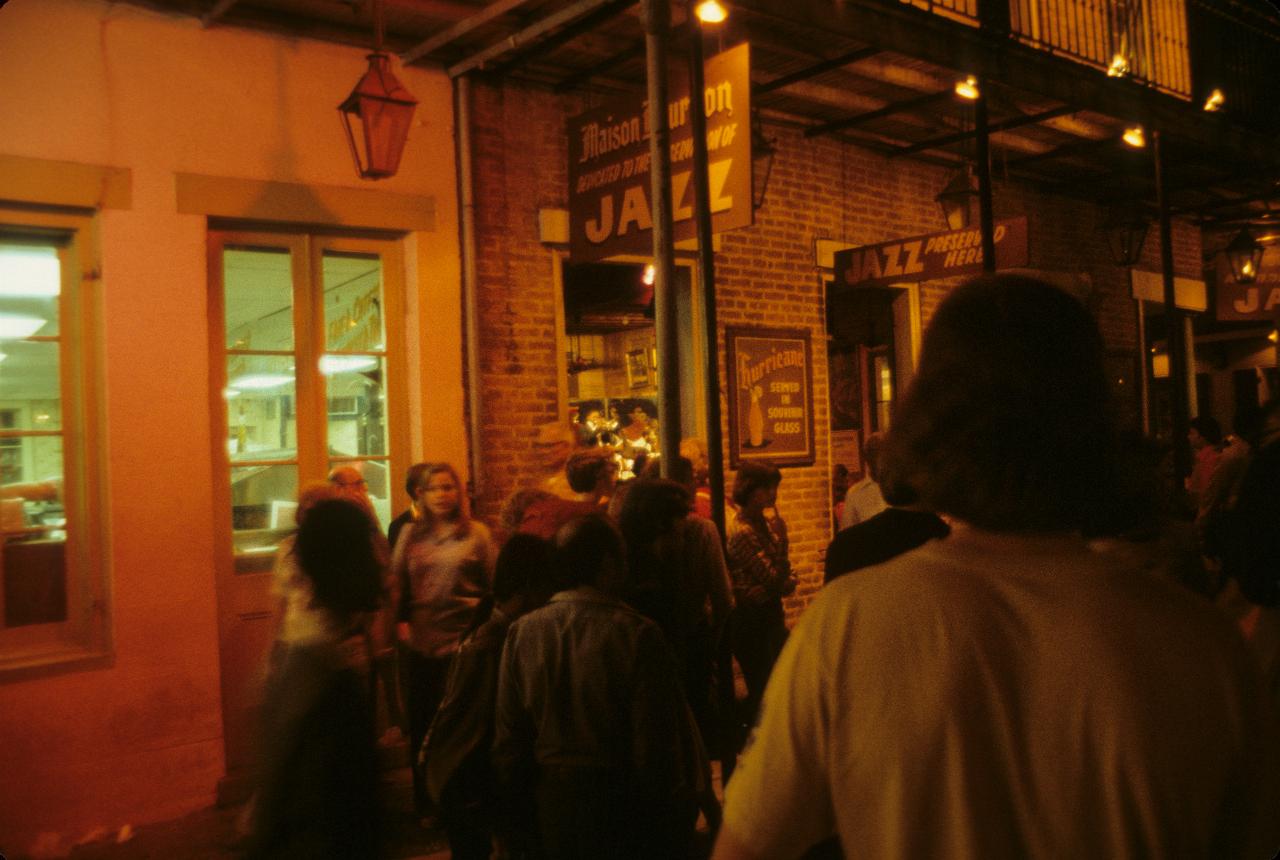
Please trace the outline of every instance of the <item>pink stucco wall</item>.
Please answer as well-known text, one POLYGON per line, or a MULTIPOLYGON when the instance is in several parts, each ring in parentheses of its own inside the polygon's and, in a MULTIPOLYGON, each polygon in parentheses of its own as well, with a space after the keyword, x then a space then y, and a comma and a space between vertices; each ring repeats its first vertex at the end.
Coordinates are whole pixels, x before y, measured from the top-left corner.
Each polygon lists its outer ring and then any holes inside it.
MULTIPOLYGON (((335 109, 365 68, 364 51, 223 27, 202 29, 196 20, 98 0, 10 0, 0 12, 0 154, 130 168, 133 205, 101 213, 104 439, 90 440, 104 453, 109 543, 101 548, 109 564, 114 659, 109 667, 0 682, 0 852, 57 854, 96 829, 161 820, 211 803, 223 765, 210 453, 205 218, 176 212, 175 172, 358 188, 335 109)), ((415 380, 412 453, 464 463, 456 213, 450 84, 438 71, 408 69, 400 77, 421 102, 400 175, 375 189, 436 198, 437 228, 410 235, 406 245, 412 305, 440 311, 413 345, 432 378, 415 380)))

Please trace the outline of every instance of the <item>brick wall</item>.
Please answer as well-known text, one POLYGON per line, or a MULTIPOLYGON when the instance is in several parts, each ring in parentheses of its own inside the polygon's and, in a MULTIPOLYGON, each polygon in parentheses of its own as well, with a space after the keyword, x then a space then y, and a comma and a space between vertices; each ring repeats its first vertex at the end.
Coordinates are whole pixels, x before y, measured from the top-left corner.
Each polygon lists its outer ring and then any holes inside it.
MULTIPOLYGON (((785 468, 778 502, 791 530, 793 565, 802 582, 787 608, 794 617, 821 584, 821 557, 831 536, 829 432, 823 274, 815 265, 814 240, 831 239, 852 246, 938 231, 945 226, 934 198, 949 177, 945 169, 907 160, 894 160, 828 139, 805 139, 799 131, 767 125, 764 133, 778 146, 764 202, 752 227, 724 234, 716 266, 722 376, 724 351, 723 326, 754 325, 808 329, 812 339, 814 420, 817 456, 813 466, 785 468)), ((545 476, 534 439, 538 425, 556 419, 555 253, 537 240, 537 211, 543 207, 567 207, 564 120, 583 108, 579 100, 510 84, 476 87, 474 146, 477 212, 483 409, 485 482, 476 507, 481 516, 493 517, 504 498, 519 487, 534 485, 545 476)), ((1086 203, 1053 197, 997 182, 996 217, 1028 214, 1032 269, 1056 272, 1095 313, 1111 348, 1134 350, 1136 323, 1125 272, 1110 263, 1097 209, 1086 203)), ((1175 225, 1175 254, 1179 274, 1199 274, 1199 232, 1186 225, 1175 225)), ((925 325, 956 280, 921 284, 921 314, 925 325)), ((1158 269, 1158 237, 1154 228, 1147 242, 1143 267, 1158 269)), ((728 414, 722 381, 721 415, 728 414)))

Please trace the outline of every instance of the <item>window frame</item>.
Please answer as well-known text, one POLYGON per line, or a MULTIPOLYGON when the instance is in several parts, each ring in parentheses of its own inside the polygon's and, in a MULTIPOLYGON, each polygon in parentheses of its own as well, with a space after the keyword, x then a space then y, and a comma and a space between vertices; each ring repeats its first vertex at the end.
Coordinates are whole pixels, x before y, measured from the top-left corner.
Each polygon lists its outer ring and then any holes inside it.
POLYGON ((309 481, 324 480, 333 464, 372 461, 384 463, 387 470, 387 492, 394 513, 400 478, 409 461, 407 362, 405 358, 405 295, 403 238, 284 228, 280 230, 210 226, 208 232, 208 266, 210 409, 213 445, 214 507, 217 546, 216 557, 220 572, 234 576, 269 573, 270 566, 238 569, 234 546, 230 469, 243 463, 233 463, 226 446, 230 425, 228 405, 223 393, 227 385, 227 357, 236 353, 226 347, 226 326, 223 251, 237 246, 288 250, 291 264, 293 344, 290 354, 295 360, 296 456, 289 462, 296 465, 299 490, 309 481), (329 397, 327 384, 318 366, 319 357, 331 352, 341 354, 346 350, 328 350, 325 335, 323 261, 325 253, 377 255, 380 262, 383 330, 386 338, 382 358, 385 375, 387 446, 386 454, 331 458, 328 451, 329 397))
POLYGON ((105 422, 101 372, 105 364, 101 320, 102 293, 99 259, 99 227, 96 212, 5 204, 0 205, 0 234, 9 239, 54 245, 58 250, 61 279, 58 336, 35 336, 38 341, 59 343, 61 428, 57 431, 14 431, 23 437, 62 435, 63 504, 67 519, 65 560, 67 618, 63 621, 0 629, 0 681, 19 680, 44 674, 109 665, 113 658, 108 556, 106 486, 102 469, 105 422))

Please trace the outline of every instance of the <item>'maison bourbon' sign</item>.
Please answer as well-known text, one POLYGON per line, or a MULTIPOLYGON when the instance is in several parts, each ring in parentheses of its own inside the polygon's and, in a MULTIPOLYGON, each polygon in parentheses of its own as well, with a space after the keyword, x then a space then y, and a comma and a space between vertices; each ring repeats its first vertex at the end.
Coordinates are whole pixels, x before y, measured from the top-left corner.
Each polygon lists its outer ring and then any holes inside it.
MULTIPOLYGON (((921 236, 838 251, 834 255, 833 267, 836 286, 869 286, 929 280, 981 273, 983 262, 980 231, 977 227, 921 236)), ((1027 221, 1025 216, 996 222, 994 226, 994 239, 997 269, 1025 267, 1029 260, 1027 221)))
MULTIPOLYGON (((639 95, 623 97, 568 120, 570 254, 576 263, 619 254, 652 254, 650 151, 647 100, 639 95)), ((751 225, 753 216, 752 200, 749 47, 745 43, 705 61, 705 89, 701 99, 690 99, 687 73, 672 74, 668 107, 674 234, 677 241, 694 237, 692 169, 693 140, 689 113, 701 106, 706 117, 710 203, 714 233, 751 225)))

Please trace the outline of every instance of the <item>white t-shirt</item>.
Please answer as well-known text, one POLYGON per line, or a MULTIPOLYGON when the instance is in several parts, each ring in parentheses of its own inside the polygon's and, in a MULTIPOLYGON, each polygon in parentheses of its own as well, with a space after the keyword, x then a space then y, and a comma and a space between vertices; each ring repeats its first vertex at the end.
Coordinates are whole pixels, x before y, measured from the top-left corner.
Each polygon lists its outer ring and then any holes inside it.
POLYGON ((1276 726, 1239 635, 1210 604, 1074 537, 993 535, 961 526, 949 537, 826 586, 793 631, 765 694, 761 725, 727 788, 724 828, 761 857, 788 858, 837 831, 850 858, 1005 858, 1270 857, 1280 840, 1275 784, 1276 726))
POLYGON ((840 528, 843 529, 871 518, 887 508, 887 504, 884 500, 878 483, 868 476, 862 479, 850 487, 846 494, 845 502, 840 521, 840 528))

